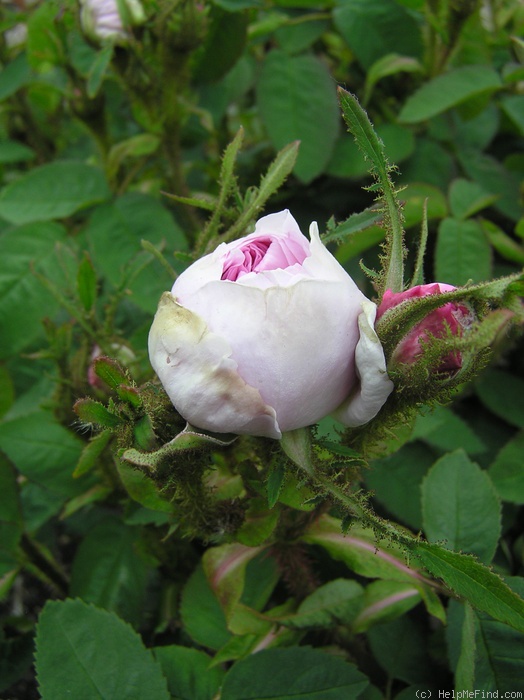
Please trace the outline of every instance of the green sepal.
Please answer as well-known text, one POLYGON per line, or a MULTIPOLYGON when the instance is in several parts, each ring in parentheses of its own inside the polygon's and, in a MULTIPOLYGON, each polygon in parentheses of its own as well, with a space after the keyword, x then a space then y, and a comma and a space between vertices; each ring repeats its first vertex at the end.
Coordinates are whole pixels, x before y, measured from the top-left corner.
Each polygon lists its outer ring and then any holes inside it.
POLYGON ((93 363, 93 369, 97 377, 100 379, 112 389, 117 390, 121 384, 128 385, 130 381, 130 379, 127 373, 115 359, 105 356, 98 356, 93 363))
POLYGON ((73 477, 77 478, 92 470, 95 466, 99 457, 109 442, 112 436, 112 431, 107 429, 92 438, 84 448, 73 473, 73 477))
POLYGON ((77 275, 77 291, 79 299, 86 312, 90 312, 95 304, 97 296, 97 282, 95 270, 91 260, 86 252, 83 258, 79 265, 77 275))
POLYGON ((138 467, 144 468, 147 471, 155 472, 172 457, 176 457, 177 453, 214 447, 224 447, 229 445, 236 439, 237 435, 223 434, 220 435, 201 432, 187 424, 185 428, 177 436, 157 450, 152 452, 142 452, 133 448, 125 450, 121 457, 124 460, 138 467))
POLYGON ((106 428, 116 428, 123 424, 123 419, 116 414, 111 412, 101 403, 90 398, 78 399, 72 408, 83 423, 94 425, 106 428))

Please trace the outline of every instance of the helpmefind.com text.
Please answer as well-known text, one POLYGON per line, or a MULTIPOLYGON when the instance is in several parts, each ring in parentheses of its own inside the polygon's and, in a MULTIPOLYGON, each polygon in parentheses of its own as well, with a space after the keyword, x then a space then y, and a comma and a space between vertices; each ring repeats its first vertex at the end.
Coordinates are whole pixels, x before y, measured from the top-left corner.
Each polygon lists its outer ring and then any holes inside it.
POLYGON ((433 698, 437 700, 518 700, 524 697, 522 691, 509 691, 499 692, 498 690, 492 691, 478 690, 468 691, 470 690, 457 691, 453 690, 449 691, 439 690, 440 691, 422 690, 416 690, 416 696, 418 700, 429 700, 433 698))

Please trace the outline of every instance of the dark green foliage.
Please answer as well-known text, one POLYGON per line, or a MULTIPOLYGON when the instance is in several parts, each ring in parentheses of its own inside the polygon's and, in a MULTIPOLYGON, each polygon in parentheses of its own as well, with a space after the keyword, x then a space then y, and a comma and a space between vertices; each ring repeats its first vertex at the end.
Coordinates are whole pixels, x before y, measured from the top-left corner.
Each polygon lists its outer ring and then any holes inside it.
POLYGON ((76 0, 1 4, 0 24, 0 695, 7 698, 153 700, 334 700, 436 697, 439 691, 522 691, 524 634, 522 507, 524 503, 524 365, 522 359, 524 216, 522 197, 524 120, 524 11, 516 2, 401 0, 142 0, 143 17, 136 16, 137 2, 118 0, 127 31, 115 39, 100 40, 83 30, 85 19, 76 0), (289 207, 304 232, 315 219, 325 242, 370 299, 379 300, 384 291, 435 281, 461 286, 443 300, 469 304, 478 320, 465 335, 426 339, 419 363, 393 365, 391 358, 401 337, 444 301, 431 295, 388 311, 376 325, 396 388, 377 418, 363 427, 347 431, 329 419, 277 441, 206 433, 185 423, 154 378, 147 356, 147 334, 160 296, 191 261, 249 232, 258 216, 289 207), (451 377, 436 370, 450 351, 465 357, 461 371, 451 377))

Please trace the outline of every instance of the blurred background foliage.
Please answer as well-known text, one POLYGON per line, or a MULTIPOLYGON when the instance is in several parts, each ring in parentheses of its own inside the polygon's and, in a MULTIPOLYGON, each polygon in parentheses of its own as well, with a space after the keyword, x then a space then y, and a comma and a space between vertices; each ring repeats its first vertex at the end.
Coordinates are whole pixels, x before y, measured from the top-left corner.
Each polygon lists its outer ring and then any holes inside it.
MULTIPOLYGON (((250 506, 256 528, 248 518, 236 539, 246 547, 259 547, 237 575, 243 604, 260 613, 260 622, 226 619, 198 563, 211 541, 180 537, 174 508, 142 474, 114 457, 114 436, 104 430, 95 437, 73 411, 74 402, 85 395, 109 404, 109 415, 95 416, 92 423, 130 422, 136 445, 147 448, 147 426, 140 425, 141 407, 149 398, 135 390, 153 377, 146 355, 147 333, 160 295, 205 245, 200 234, 209 215, 218 236, 245 215, 242 235, 263 205, 265 213, 289 207, 305 231, 312 219, 336 241, 332 251, 371 296, 372 291, 358 263, 375 266, 384 232, 377 221, 348 218, 374 204, 367 164, 342 122, 335 88, 339 85, 359 97, 397 169, 409 246, 420 229, 426 198, 430 231, 426 279, 461 285, 519 271, 524 263, 523 175, 524 171, 524 5, 513 0, 205 0, 143 0, 139 21, 129 13, 134 4, 118 0, 124 31, 112 38, 99 38, 75 0, 19 1, 0 5, 0 594, 3 600, 0 689, 8 698, 38 698, 32 663, 37 618, 47 599, 77 598, 76 602, 49 602, 38 625, 37 666, 42 698, 64 698, 64 676, 79 678, 74 697, 139 697, 235 700, 246 697, 306 697, 267 669, 286 668, 292 677, 310 667, 309 698, 411 698, 419 688, 518 690, 524 676, 521 634, 453 599, 444 609, 422 588, 397 576, 400 559, 387 572, 355 555, 323 548, 322 533, 309 533, 307 495, 288 482, 273 511, 266 510, 263 490, 250 506), (67 663, 61 676, 53 653, 77 627, 97 646, 113 639, 112 669, 136 667, 135 686, 119 685, 99 668, 100 695, 80 692, 88 681, 67 663), (242 128, 234 186, 225 192, 222 154, 242 128), (300 141, 298 156, 266 190, 261 178, 294 141, 300 141), (129 369, 122 374, 110 363, 108 388, 92 368, 99 355, 113 357, 129 369), (277 531, 281 542, 268 557, 266 543, 277 531), (142 641, 122 621, 141 631, 142 641), (155 661, 143 646, 156 648, 155 661), (250 651, 274 646, 259 656, 250 651)), ((428 538, 477 555, 522 591, 524 474, 522 469, 524 369, 518 336, 509 334, 496 341, 492 366, 450 406, 422 414, 397 451, 375 460, 363 476, 378 511, 428 538)), ((218 499, 235 499, 254 478, 248 467, 233 475, 226 453, 219 452, 212 458, 218 499)), ((229 525, 215 513, 215 545, 229 525)), ((370 532, 358 534, 363 548, 375 546, 370 532)))

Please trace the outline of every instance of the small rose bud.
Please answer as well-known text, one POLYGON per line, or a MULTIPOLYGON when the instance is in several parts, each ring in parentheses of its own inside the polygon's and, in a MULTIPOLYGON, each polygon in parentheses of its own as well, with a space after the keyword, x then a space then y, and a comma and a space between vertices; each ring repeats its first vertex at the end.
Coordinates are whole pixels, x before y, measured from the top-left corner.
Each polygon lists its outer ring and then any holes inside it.
POLYGON ((258 435, 279 439, 283 433, 313 424, 332 412, 345 425, 354 426, 365 424, 378 413, 394 386, 387 375, 383 350, 374 328, 376 306, 365 297, 351 278, 321 242, 316 224, 310 226, 311 241, 304 237, 288 210, 260 218, 253 233, 239 240, 219 245, 215 251, 194 263, 177 279, 171 291, 163 295, 149 335, 149 354, 151 363, 176 409, 191 425, 214 432, 258 435))
POLYGON ((121 43, 129 39, 128 27, 141 24, 146 20, 144 10, 139 0, 81 0, 81 20, 82 26, 87 36, 97 43, 109 40, 121 43))
MULTIPOLYGON (((398 344, 391 357, 391 364, 413 364, 423 353, 424 343, 433 338, 442 338, 451 335, 461 337, 464 330, 470 328, 475 319, 473 311, 463 303, 451 301, 444 304, 440 307, 429 312, 425 318, 410 329, 398 344)), ((387 289, 378 308, 377 319, 381 318, 386 312, 407 300, 454 291, 457 287, 442 283, 433 283, 422 285, 418 285, 398 294, 387 289)), ((458 351, 452 351, 441 360, 436 372, 451 375, 456 374, 462 367, 462 354, 458 351)))

